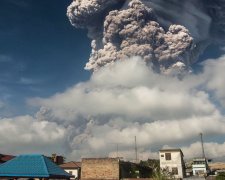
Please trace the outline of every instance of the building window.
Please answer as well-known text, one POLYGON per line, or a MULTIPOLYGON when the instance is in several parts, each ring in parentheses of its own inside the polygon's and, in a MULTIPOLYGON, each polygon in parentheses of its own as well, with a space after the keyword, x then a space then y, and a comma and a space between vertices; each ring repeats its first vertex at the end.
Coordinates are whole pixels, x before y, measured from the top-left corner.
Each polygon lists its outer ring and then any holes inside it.
POLYGON ((174 175, 178 175, 178 168, 177 167, 173 167, 172 170, 172 174, 174 175))
POLYGON ((164 157, 164 154, 161 154, 161 157, 164 157))
POLYGON ((167 160, 171 160, 171 153, 165 153, 165 159, 167 160))

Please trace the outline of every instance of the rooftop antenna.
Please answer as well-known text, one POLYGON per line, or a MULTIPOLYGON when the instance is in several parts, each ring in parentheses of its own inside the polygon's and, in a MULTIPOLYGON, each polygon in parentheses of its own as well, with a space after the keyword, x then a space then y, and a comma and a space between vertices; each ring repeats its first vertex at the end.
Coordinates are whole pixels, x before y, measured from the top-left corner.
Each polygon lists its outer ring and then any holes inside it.
POLYGON ((206 158, 205 155, 203 143, 203 135, 204 134, 200 133, 201 142, 202 152, 202 158, 206 158))
POLYGON ((138 163, 138 159, 137 150, 137 144, 136 140, 137 142, 136 137, 135 135, 135 154, 136 160, 135 158, 136 162, 137 163, 138 163))

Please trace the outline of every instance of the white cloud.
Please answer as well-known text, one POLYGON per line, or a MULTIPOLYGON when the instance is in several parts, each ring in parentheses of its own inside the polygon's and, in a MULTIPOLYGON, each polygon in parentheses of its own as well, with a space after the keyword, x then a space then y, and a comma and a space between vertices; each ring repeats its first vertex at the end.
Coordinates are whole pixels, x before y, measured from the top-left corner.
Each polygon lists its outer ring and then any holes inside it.
MULTIPOLYGON (((179 80, 175 77, 157 74, 153 73, 144 63, 136 58, 129 60, 116 63, 113 66, 105 68, 93 74, 90 80, 86 82, 80 83, 62 93, 55 94, 54 96, 47 98, 33 98, 28 101, 29 105, 41 107, 35 118, 28 116, 15 117, 10 119, 1 119, 0 136, 0 145, 3 151, 15 154, 27 152, 35 152, 46 153, 57 152, 65 155, 69 158, 109 156, 115 156, 115 147, 117 143, 119 147, 119 154, 127 159, 132 159, 134 151, 134 136, 137 136, 139 154, 140 158, 157 158, 157 151, 165 145, 165 144, 183 148, 185 156, 189 157, 194 156, 197 145, 183 146, 185 143, 188 144, 197 138, 200 132, 207 136, 216 137, 224 136, 225 132, 225 128, 224 107, 217 105, 223 102, 224 93, 220 90, 223 89, 223 67, 225 60, 225 56, 218 59, 206 61, 203 65, 203 72, 197 75, 191 74, 187 75, 184 79, 179 80)), ((222 145, 217 144, 216 139, 212 146, 206 144, 207 151, 214 157, 221 156, 220 151, 215 151, 215 147, 221 148, 222 145)))
MULTIPOLYGON (((81 156, 95 156, 111 154, 115 153, 115 148, 112 144, 120 143, 121 151, 126 152, 133 148, 134 140, 134 136, 137 136, 139 145, 142 150, 142 154, 151 154, 148 147, 161 147, 165 144, 181 144, 184 142, 190 142, 197 137, 200 131, 207 135, 221 135, 225 134, 225 120, 222 109, 217 106, 223 96, 222 90, 223 84, 217 83, 212 83, 225 76, 219 76, 219 74, 223 74, 222 69, 225 58, 222 57, 217 60, 211 61, 206 61, 203 65, 204 71, 197 75, 191 74, 187 76, 182 80, 178 80, 177 78, 153 73, 144 63, 136 58, 128 61, 122 61, 93 74, 89 81, 78 84, 62 93, 59 93, 47 99, 35 98, 29 100, 29 104, 43 107, 37 114, 37 119, 52 121, 69 128, 70 146, 72 150, 70 156, 78 158, 81 156)), ((123 155, 129 159, 129 153, 123 155)))
POLYGON ((14 118, 6 118, 0 119, 1 124, 0 129, 0 140, 1 152, 12 154, 29 153, 44 153, 46 154, 58 152, 62 153, 64 151, 65 137, 66 132, 64 128, 52 122, 42 121, 38 121, 30 116, 19 116, 14 118))
POLYGON ((112 115, 129 117, 133 117, 129 121, 139 117, 155 121, 156 120, 176 119, 193 116, 206 116, 212 114, 216 109, 214 105, 210 101, 207 93, 203 91, 197 91, 192 87, 188 87, 185 80, 182 82, 172 77, 168 77, 152 73, 144 64, 135 60, 130 61, 125 61, 121 63, 117 63, 114 67, 107 68, 93 75, 91 80, 77 85, 63 93, 55 95, 47 99, 36 98, 29 101, 30 104, 35 105, 48 107, 52 111, 52 115, 65 120, 72 120, 81 114, 85 116, 112 115))
POLYGON ((216 60, 211 59, 211 60, 206 61, 204 64, 205 70, 203 74, 206 78, 206 85, 209 90, 211 90, 216 97, 215 97, 221 104, 225 109, 225 77, 225 70, 224 72, 225 66, 225 56, 222 56, 222 57, 216 60))
MULTIPOLYGON (((225 157, 225 150, 224 152, 225 146, 225 141, 224 143, 210 142, 206 142, 208 143, 204 143, 204 150, 206 157, 210 159, 210 158, 214 159, 215 158, 221 157, 225 157)), ((202 149, 201 142, 195 142, 188 146, 181 147, 182 150, 184 154, 185 159, 190 159, 194 157, 202 157, 202 149)), ((166 148, 169 146, 165 146, 166 148)))

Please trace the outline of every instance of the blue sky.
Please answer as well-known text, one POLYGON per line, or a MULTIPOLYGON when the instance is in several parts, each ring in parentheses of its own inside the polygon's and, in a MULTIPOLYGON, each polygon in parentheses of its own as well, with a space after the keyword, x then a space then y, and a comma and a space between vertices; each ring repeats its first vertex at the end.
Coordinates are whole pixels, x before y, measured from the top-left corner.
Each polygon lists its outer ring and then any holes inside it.
POLYGON ((193 65, 194 73, 186 76, 183 81, 153 73, 137 58, 131 58, 131 61, 116 64, 111 68, 106 68, 92 75, 89 71, 83 70, 91 52, 90 41, 87 37, 87 30, 74 28, 70 23, 66 15, 67 7, 73 0, 54 1, 50 0, 43 1, 31 0, 0 0, 0 119, 1 123, 0 130, 0 142, 3 152, 13 154, 34 152, 49 154, 53 152, 77 159, 85 155, 115 155, 115 144, 121 144, 121 156, 132 157, 133 137, 136 136, 139 144, 139 150, 142 157, 157 157, 157 150, 163 147, 182 147, 187 156, 199 155, 198 151, 200 146, 198 134, 202 132, 206 141, 206 151, 212 157, 225 157, 223 150, 225 146, 224 138, 225 130, 224 112, 225 112, 224 74, 225 60, 223 46, 210 45, 200 57, 198 62, 193 65), (161 137, 163 131, 166 135, 161 137), (112 142, 112 146, 107 142, 112 142), (206 60, 210 58, 214 60, 206 60))
MULTIPOLYGON (((45 1, 25 0, 2 0, 0 3, 0 40, 1 44, 0 49, 0 84, 1 100, 6 106, 1 109, 1 116, 9 117, 15 115, 21 115, 27 113, 31 115, 35 110, 26 105, 26 99, 32 97, 47 97, 56 93, 61 92, 78 82, 86 80, 90 77, 90 72, 84 70, 85 64, 89 57, 91 51, 90 44, 90 39, 87 38, 87 31, 83 29, 75 29, 70 23, 66 15, 66 10, 71 1, 70 0, 60 1, 56 3, 52 0, 45 1)), ((222 53, 217 46, 210 46, 199 59, 213 58, 217 57, 222 53)))
POLYGON ((2 116, 8 116, 29 113, 30 109, 25 104, 26 98, 35 96, 46 97, 57 92, 62 91, 79 81, 85 80, 90 76, 89 72, 83 69, 85 63, 89 56, 90 48, 90 43, 85 30, 78 30, 71 26, 66 15, 66 9, 71 0, 55 2, 51 0, 46 1, 24 0, 2 0, 0 3, 0 40, 1 44, 0 49, 0 83, 1 101, 7 104, 7 109, 4 110, 2 116))

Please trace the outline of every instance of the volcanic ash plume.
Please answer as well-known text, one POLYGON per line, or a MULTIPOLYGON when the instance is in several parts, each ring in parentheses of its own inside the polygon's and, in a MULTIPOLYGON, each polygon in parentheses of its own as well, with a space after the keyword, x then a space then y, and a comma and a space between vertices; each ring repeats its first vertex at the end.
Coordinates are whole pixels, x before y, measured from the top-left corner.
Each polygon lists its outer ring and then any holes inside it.
POLYGON ((167 28, 172 24, 179 24, 185 26, 190 32, 194 38, 197 43, 208 38, 210 29, 211 19, 209 15, 205 12, 204 3, 202 0, 143 0, 143 1, 147 6, 151 6, 154 10, 157 17, 157 21, 165 28, 167 28))
POLYGON ((169 73, 177 70, 182 71, 188 70, 193 63, 197 60, 200 53, 212 42, 220 42, 224 43, 225 34, 224 27, 225 25, 224 20, 225 0, 184 0, 180 1, 174 0, 133 0, 129 1, 121 0, 114 0, 110 1, 106 0, 74 0, 68 8, 67 14, 71 22, 75 27, 82 28, 87 28, 89 36, 92 40, 92 52, 89 61, 86 65, 85 69, 91 70, 95 71, 104 66, 108 66, 118 60, 122 60, 134 56, 139 56, 145 61, 147 65, 152 66, 154 70, 165 73, 169 73))
POLYGON ((225 0, 179 0, 181 1, 175 0, 142 0, 147 6, 151 6, 154 10, 156 14, 158 21, 162 26, 166 28, 172 24, 180 24, 186 27, 194 38, 197 44, 198 48, 204 50, 204 46, 202 47, 205 43, 214 43, 225 44, 225 0))
POLYGON ((102 28, 101 28, 104 17, 111 9, 114 5, 118 3, 119 0, 76 0, 71 3, 67 10, 67 14, 72 25, 78 28, 87 28, 89 32, 89 37, 94 39, 99 37, 98 36, 102 37, 101 36, 101 34, 102 28))
MULTIPOLYGON (((92 52, 89 61, 86 65, 86 69, 95 71, 104 66, 114 63, 115 61, 124 59, 128 57, 139 56, 143 58, 148 65, 152 66, 155 70, 164 72, 173 67, 181 67, 176 64, 182 64, 182 68, 187 65, 193 63, 195 55, 194 53, 195 45, 194 41, 189 32, 184 26, 178 25, 171 25, 167 32, 162 28, 158 22, 152 8, 148 7, 138 0, 133 0, 128 3, 127 7, 120 10, 111 10, 104 19, 103 29, 99 36, 90 36, 93 38, 92 45, 92 52), (95 37, 102 37, 101 41, 95 37)), ((90 16, 94 18, 94 15, 99 15, 99 12, 110 8, 110 7, 114 1, 110 4, 106 1, 101 1, 101 8, 99 7, 100 1, 88 1, 89 3, 83 9, 83 4, 79 1, 75 1, 68 7, 68 16, 73 25, 77 27, 86 27, 94 33, 93 29, 96 29, 93 24, 88 22, 90 16), (81 15, 83 13, 86 15, 81 15)))

